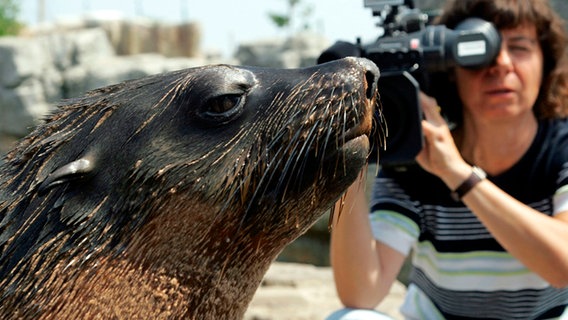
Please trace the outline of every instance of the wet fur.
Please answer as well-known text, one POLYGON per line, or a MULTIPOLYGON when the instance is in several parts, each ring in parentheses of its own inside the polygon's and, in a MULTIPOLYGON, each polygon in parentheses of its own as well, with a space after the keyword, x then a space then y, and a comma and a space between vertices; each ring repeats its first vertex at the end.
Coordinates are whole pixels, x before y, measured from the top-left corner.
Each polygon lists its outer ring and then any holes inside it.
POLYGON ((350 58, 312 68, 289 70, 278 70, 225 66, 208 66, 149 77, 96 90, 83 97, 69 101, 10 152, 0 172, 0 318, 53 319, 123 318, 128 319, 172 318, 229 319, 241 318, 265 271, 283 247, 304 232, 341 194, 353 181, 366 161, 376 85, 368 61, 350 58))

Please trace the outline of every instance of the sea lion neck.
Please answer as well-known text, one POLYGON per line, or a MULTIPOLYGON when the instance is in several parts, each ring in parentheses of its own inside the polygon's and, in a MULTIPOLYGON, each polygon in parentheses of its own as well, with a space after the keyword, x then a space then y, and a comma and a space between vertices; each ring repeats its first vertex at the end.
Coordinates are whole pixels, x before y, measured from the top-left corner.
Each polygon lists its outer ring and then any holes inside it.
POLYGON ((216 211, 209 207, 192 206, 191 211, 183 209, 187 199, 180 200, 175 198, 178 204, 166 201, 165 208, 180 208, 155 216, 135 234, 119 260, 135 273, 142 283, 137 285, 142 288, 153 288, 145 294, 150 296, 167 288, 175 301, 170 301, 171 313, 175 318, 192 319, 194 315, 199 315, 198 319, 222 319, 231 313, 235 319, 242 317, 265 272, 280 251, 282 234, 272 234, 245 224, 227 224, 226 221, 237 221, 242 214, 237 208, 232 212, 222 212, 219 207, 216 214, 208 214, 216 211))

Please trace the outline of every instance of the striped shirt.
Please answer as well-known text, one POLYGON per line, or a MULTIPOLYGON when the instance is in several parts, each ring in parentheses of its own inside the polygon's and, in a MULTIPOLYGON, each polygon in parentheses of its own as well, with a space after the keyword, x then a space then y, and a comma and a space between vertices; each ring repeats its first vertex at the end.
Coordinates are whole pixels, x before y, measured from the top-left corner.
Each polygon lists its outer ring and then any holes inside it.
MULTIPOLYGON (((519 261, 504 250, 472 212, 461 202, 453 200, 447 187, 441 180, 415 165, 402 170, 383 168, 375 180, 372 195, 370 221, 376 239, 404 254, 412 253, 412 268, 407 296, 401 310, 409 319, 548 319, 561 316, 568 304, 568 288, 562 289, 553 288, 543 279, 529 270, 519 261)), ((488 176, 489 180, 515 198, 538 211, 550 216, 568 209, 568 123, 564 120, 548 120, 539 122, 539 130, 529 150, 515 165, 505 172, 496 176, 488 176)))

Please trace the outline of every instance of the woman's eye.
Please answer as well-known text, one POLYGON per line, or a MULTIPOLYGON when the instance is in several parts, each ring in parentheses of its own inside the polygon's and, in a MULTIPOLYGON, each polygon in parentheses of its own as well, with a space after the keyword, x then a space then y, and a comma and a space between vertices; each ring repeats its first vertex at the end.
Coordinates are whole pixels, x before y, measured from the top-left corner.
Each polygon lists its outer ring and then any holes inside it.
POLYGON ((523 54, 524 53, 529 53, 533 51, 538 45, 538 41, 524 37, 518 37, 513 39, 506 42, 508 50, 513 53, 523 54))
POLYGON ((530 50, 531 49, 525 46, 510 46, 510 50, 512 51, 521 52, 529 52, 530 50))

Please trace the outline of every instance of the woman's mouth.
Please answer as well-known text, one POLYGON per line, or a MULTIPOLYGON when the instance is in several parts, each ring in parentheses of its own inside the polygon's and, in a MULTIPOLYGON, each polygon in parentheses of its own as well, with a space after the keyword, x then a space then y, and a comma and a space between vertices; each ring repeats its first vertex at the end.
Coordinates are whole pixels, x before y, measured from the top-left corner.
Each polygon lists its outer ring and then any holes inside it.
POLYGON ((485 93, 490 96, 506 96, 514 94, 515 91, 511 89, 505 88, 497 88, 499 89, 495 89, 487 90, 485 93))

